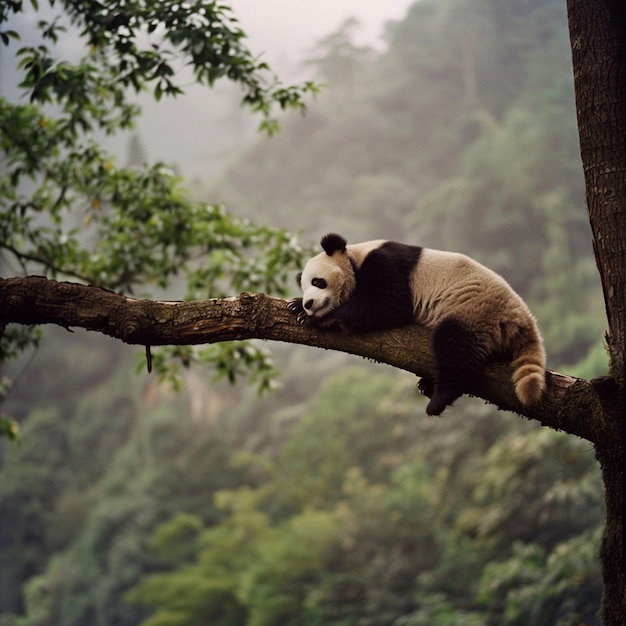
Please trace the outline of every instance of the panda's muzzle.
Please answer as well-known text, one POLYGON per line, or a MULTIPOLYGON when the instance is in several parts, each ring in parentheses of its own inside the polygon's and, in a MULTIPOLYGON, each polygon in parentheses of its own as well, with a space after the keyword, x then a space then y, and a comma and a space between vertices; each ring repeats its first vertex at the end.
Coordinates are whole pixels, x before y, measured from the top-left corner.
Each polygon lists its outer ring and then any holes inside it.
POLYGON ((303 302, 303 308, 307 315, 315 317, 320 317, 325 315, 330 311, 331 307, 329 306, 330 302, 330 298, 325 298, 321 301, 314 298, 311 298, 303 302))

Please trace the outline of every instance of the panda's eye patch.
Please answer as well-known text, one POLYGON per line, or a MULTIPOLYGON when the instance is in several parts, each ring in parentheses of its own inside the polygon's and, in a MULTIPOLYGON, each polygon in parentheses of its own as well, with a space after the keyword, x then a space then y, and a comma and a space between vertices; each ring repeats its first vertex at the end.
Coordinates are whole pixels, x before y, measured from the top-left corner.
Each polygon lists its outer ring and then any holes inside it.
POLYGON ((325 279, 321 278, 313 278, 311 282, 312 286, 313 286, 320 289, 324 289, 327 287, 327 283, 325 279))

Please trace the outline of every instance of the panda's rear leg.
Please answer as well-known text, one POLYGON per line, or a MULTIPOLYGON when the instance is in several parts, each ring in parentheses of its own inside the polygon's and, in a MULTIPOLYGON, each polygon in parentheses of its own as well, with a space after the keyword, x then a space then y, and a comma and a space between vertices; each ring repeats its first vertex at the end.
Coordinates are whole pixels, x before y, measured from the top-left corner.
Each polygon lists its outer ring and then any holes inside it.
POLYGON ((431 342, 431 348, 435 361, 436 376, 430 401, 425 412, 430 416, 440 415, 446 407, 450 405, 464 393, 471 390, 480 378, 484 366, 487 360, 487 350, 485 345, 475 333, 470 331, 463 323, 453 318, 447 318, 438 324, 433 331, 431 342))
POLYGON ((417 383, 417 388, 419 393, 430 398, 433 396, 435 389, 435 381, 433 378, 425 377, 421 377, 417 383))
POLYGON ((432 397, 426 408, 427 415, 431 417, 440 415, 446 407, 450 405, 464 393, 460 387, 448 384, 445 385, 438 382, 435 383, 434 392, 432 397))

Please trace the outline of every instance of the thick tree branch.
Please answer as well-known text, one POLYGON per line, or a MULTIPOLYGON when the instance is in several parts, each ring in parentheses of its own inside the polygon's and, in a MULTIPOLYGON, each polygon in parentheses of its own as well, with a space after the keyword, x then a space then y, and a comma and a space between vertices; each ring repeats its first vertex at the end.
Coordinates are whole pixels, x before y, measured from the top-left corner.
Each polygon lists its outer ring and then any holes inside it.
MULTIPOLYGON (((261 339, 294 343, 347 352, 393 366, 421 376, 433 376, 433 363, 429 348, 429 330, 416 326, 408 326, 390 331, 364 334, 348 334, 309 329, 299 325, 289 311, 285 300, 260 294, 245 293, 240 296, 202 301, 170 302, 133 299, 101 288, 32 277, 0 279, 0 323, 39 324, 53 324, 65 327, 79 327, 105 334, 130 344, 143 345, 185 345, 214 343, 228 340, 261 339)), ((602 385, 548 371, 546 393, 538 405, 529 408, 520 404, 513 391, 510 368, 505 364, 494 364, 488 368, 483 385, 472 393, 504 409, 539 421, 544 425, 583 437, 597 444, 612 436, 602 418, 601 393, 602 385)))

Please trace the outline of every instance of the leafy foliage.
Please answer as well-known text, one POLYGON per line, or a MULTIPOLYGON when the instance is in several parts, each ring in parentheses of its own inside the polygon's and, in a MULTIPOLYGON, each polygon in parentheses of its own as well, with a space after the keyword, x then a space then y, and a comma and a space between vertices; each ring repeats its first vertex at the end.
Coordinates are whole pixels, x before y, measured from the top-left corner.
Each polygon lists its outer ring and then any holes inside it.
MULTIPOLYGON (((283 109, 304 107, 303 95, 316 92, 316 86, 309 82, 296 86, 284 86, 264 62, 255 58, 245 45, 245 35, 227 4, 200 0, 182 3, 171 0, 119 2, 115 0, 87 3, 50 0, 50 7, 61 6, 71 25, 90 48, 90 55, 78 63, 56 58, 50 48, 67 29, 60 14, 52 20, 41 19, 38 24, 43 45, 22 47, 18 52, 24 76, 21 86, 29 90, 31 102, 58 103, 63 106, 67 125, 72 130, 92 128, 93 123, 109 132, 127 124, 137 111, 126 103, 129 87, 137 91, 148 85, 153 86, 154 96, 158 99, 163 95, 179 95, 183 89, 173 81, 179 64, 190 66, 198 83, 212 86, 218 79, 225 78, 242 86, 244 103, 263 114, 268 129, 276 124, 271 115, 274 104, 283 109), (122 113, 119 118, 108 118, 106 108, 122 113)), ((23 1, 6 3, 0 14, 0 24, 8 20, 11 14, 24 12, 23 1)), ((4 45, 21 37, 15 30, 7 30, 2 38, 4 45)), ((38 12, 39 2, 31 0, 32 7, 38 12)))
MULTIPOLYGON (((25 75, 22 86, 30 92, 31 105, 17 105, 0 99, 1 147, 6 164, 0 183, 2 249, 11 255, 25 273, 34 269, 123 290, 152 283, 164 288, 175 274, 184 273, 189 263, 209 256, 210 271, 189 270, 193 298, 221 292, 213 286, 227 275, 234 275, 234 288, 281 290, 283 275, 276 273, 279 259, 281 269, 299 257, 293 239, 275 229, 261 228, 227 214, 223 207, 192 203, 174 172, 161 164, 139 169, 119 168, 89 132, 98 128, 110 133, 130 126, 138 111, 128 102, 128 85, 138 89, 155 80, 161 92, 180 92, 170 83, 172 46, 192 65, 200 82, 205 79, 210 83, 222 75, 248 86, 247 100, 268 115, 274 98, 286 105, 304 106, 298 88, 289 88, 290 97, 262 88, 259 73, 266 65, 253 63, 225 4, 163 2, 157 3, 61 3, 92 48, 91 56, 76 67, 65 61, 56 61, 46 46, 23 48, 18 52, 25 75), (251 270, 252 261, 241 252, 253 246, 269 248, 267 262, 251 270), (148 50, 140 48, 142 32, 161 34, 148 50), (50 103, 57 107, 48 113, 41 105, 50 103), (209 23, 211 36, 205 35, 209 23)), ((60 24, 41 22, 42 39, 57 42, 60 24)), ((21 10, 21 2, 5 8, 4 20, 9 9, 21 10)))
MULTIPOLYGON (((3 272, 42 273, 55 278, 68 278, 130 293, 140 290, 142 295, 186 283, 185 298, 206 298, 244 290, 285 293, 287 272, 301 262, 303 252, 295 238, 281 229, 258 226, 229 214, 222 205, 194 202, 175 172, 164 164, 122 167, 101 145, 101 137, 131 128, 140 111, 132 101, 132 93, 151 87, 155 98, 183 93, 175 81, 180 68, 189 65, 197 82, 210 86, 222 78, 235 82, 243 89, 242 101, 263 116, 262 126, 270 132, 276 129, 275 108, 303 110, 305 94, 317 91, 313 82, 297 86, 284 86, 265 63, 255 58, 245 45, 245 36, 227 5, 215 2, 134 1, 130 2, 52 2, 37 24, 40 43, 17 49, 18 67, 29 103, 15 103, 0 97, 0 152, 3 164, 0 174, 0 249, 3 272), (58 44, 67 31, 78 36, 89 46, 87 55, 77 60, 59 57, 63 50, 58 44), (46 17, 61 9, 54 19, 46 17)), ((217 364, 219 372, 231 380, 245 371, 252 371, 262 391, 271 388, 276 373, 266 353, 254 346, 241 345, 177 355, 217 364)), ((3 337, 2 355, 5 359, 37 341, 38 331, 33 330, 25 343, 9 330, 3 337)), ((177 380, 171 361, 175 351, 164 350, 155 365, 159 375, 177 380)), ((8 2, 0 9, 0 27, 27 10, 23 2, 8 2)), ((10 28, 2 31, 2 45, 11 48, 21 35, 10 28)), ((16 423, 3 417, 2 432, 14 437, 16 423)), ((32 10, 40 11, 39 3, 31 0, 32 10)))

